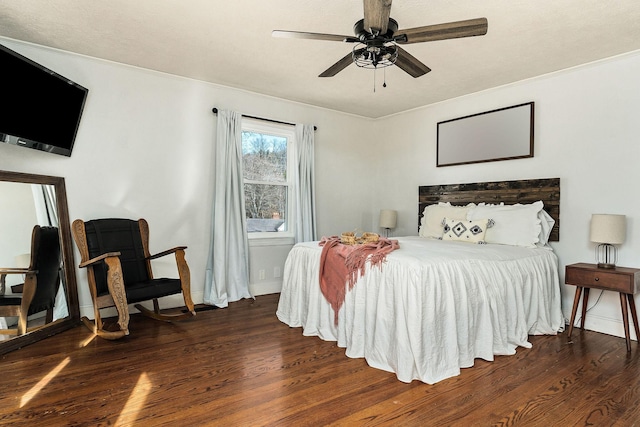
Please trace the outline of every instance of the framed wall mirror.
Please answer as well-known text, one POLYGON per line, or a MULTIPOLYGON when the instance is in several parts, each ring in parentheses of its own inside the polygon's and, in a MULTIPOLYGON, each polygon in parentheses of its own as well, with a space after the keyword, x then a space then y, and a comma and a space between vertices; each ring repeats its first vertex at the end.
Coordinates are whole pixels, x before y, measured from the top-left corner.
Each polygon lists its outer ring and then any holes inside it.
POLYGON ((471 115, 437 123, 437 142, 436 165, 437 167, 534 157, 534 102, 527 103, 471 115))
MULTIPOLYGON (((79 307, 69 218, 64 178, 14 172, 0 171, 0 194, 3 208, 0 213, 0 234, 3 238, 0 244, 0 297, 6 298, 4 305, 9 305, 8 301, 23 297, 32 283, 35 275, 36 287, 45 281, 54 283, 53 294, 55 298, 51 308, 33 313, 29 316, 24 333, 18 331, 18 316, 0 316, 0 354, 6 353, 50 336, 79 324, 79 307), (39 252, 42 256, 59 251, 59 255, 53 262, 55 266, 46 270, 53 271, 54 280, 46 280, 42 277, 45 269, 41 272, 24 274, 24 270, 34 270, 35 260, 34 252, 39 252), (39 250, 33 251, 33 241, 44 241, 45 233, 52 246, 37 245, 39 250), (41 238, 34 239, 36 225, 41 238), (37 275, 42 275, 39 283, 37 275)), ((42 261, 37 261, 37 265, 44 265, 42 261)))

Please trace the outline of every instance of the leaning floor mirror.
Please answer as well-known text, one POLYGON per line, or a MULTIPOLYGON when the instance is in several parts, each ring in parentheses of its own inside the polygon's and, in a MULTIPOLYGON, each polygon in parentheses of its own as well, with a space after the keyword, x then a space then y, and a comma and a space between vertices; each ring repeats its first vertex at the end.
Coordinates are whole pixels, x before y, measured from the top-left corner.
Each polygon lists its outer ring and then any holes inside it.
POLYGON ((65 184, 63 178, 59 177, 0 171, 0 195, 2 202, 0 213, 0 297, 0 355, 50 336, 79 324, 79 308, 65 184))

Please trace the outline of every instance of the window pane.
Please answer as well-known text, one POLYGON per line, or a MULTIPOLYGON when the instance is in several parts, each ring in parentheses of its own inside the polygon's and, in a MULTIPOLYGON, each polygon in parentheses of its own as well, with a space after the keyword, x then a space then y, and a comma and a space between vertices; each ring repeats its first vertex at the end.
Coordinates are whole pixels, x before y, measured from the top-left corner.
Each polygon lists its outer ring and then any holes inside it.
POLYGON ((259 133, 242 131, 242 140, 244 178, 248 180, 278 182, 286 182, 287 153, 287 138, 259 133))
POLYGON ((244 184, 245 196, 245 204, 248 232, 276 232, 287 231, 286 213, 287 211, 287 187, 279 185, 249 184, 244 184))

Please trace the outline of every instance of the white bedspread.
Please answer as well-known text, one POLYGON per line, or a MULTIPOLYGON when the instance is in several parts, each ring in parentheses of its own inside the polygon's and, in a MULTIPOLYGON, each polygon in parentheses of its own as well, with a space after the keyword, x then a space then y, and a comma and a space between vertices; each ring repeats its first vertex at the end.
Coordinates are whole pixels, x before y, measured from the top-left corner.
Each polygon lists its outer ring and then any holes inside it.
POLYGON ((294 245, 285 264, 282 290, 277 311, 278 319, 292 327, 302 327, 304 336, 317 336, 345 348, 347 357, 355 358, 364 357, 370 366, 395 373, 400 381, 409 382, 415 379, 431 384, 460 374, 460 368, 473 366, 475 357, 492 361, 495 355, 513 355, 518 346, 531 348, 527 334, 555 334, 564 329, 557 258, 550 248, 525 248, 501 245, 474 245, 469 243, 433 240, 417 237, 398 238, 401 248, 389 254, 381 269, 367 266, 367 272, 348 293, 339 314, 339 324, 335 326, 333 310, 320 291, 318 274, 321 249, 316 241, 294 245))

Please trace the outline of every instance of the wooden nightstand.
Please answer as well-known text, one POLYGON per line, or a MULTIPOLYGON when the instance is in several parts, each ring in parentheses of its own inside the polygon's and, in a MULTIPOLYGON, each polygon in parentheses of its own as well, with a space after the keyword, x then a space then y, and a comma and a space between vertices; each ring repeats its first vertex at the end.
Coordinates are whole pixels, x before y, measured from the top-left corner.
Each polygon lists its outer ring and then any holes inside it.
POLYGON ((609 269, 598 268, 595 264, 578 263, 566 266, 565 275, 565 284, 577 286, 576 290, 568 333, 568 337, 571 337, 577 309, 581 295, 584 291, 582 306, 581 328, 584 328, 589 292, 590 288, 619 292, 622 312, 622 317, 625 333, 627 351, 631 351, 631 345, 628 316, 628 307, 630 308, 637 339, 640 340, 640 332, 634 298, 634 294, 640 290, 640 269, 620 267, 609 269))

